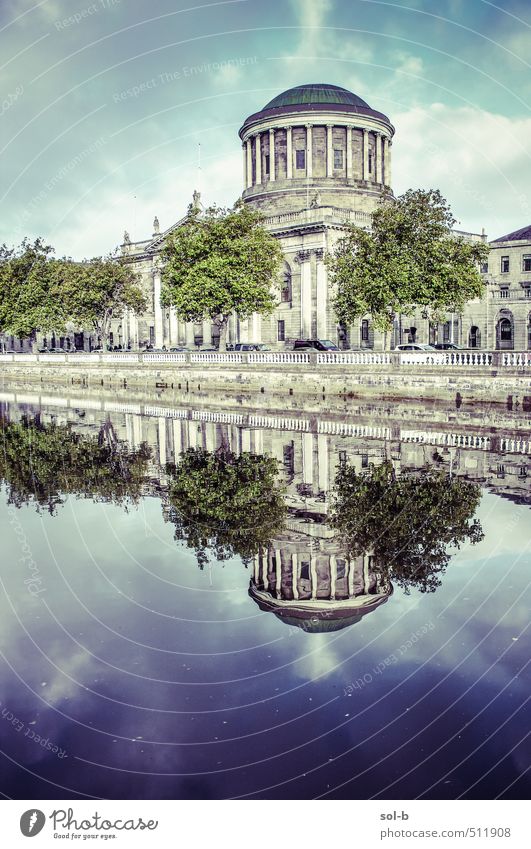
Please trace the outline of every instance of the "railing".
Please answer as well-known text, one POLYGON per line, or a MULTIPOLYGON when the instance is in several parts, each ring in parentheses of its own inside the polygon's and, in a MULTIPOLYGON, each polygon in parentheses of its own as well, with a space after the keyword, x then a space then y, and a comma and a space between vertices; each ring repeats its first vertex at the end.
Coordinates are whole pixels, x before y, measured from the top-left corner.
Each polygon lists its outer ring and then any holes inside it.
MULTIPOLYGON (((10 353, 0 354, 0 363, 42 363, 66 366, 72 365, 113 364, 118 362, 123 365, 181 364, 272 365, 349 366, 388 366, 392 367, 413 366, 475 368, 513 368, 522 370, 531 368, 531 351, 518 352, 512 351, 413 351, 391 352, 359 351, 271 351, 267 352, 144 352, 72 353, 50 354, 10 353)), ((349 368, 350 373, 356 370, 349 368)))
POLYGON ((317 353, 317 364, 335 364, 339 365, 344 364, 388 364, 392 361, 390 352, 363 352, 345 351, 333 352, 321 352, 317 353))

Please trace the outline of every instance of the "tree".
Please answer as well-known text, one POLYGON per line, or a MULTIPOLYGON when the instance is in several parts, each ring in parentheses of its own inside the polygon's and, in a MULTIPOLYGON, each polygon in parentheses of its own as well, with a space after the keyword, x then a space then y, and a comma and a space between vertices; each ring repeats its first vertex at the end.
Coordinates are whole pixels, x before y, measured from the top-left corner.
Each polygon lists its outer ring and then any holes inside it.
POLYGON ((427 318, 438 322, 447 311, 461 313, 467 300, 483 296, 484 286, 477 264, 486 260, 490 248, 483 242, 468 243, 463 237, 453 235, 452 228, 456 222, 446 201, 438 190, 410 190, 395 200, 386 198, 374 213, 371 233, 354 225, 338 244, 336 250, 326 258, 331 280, 336 288, 334 304, 338 319, 345 324, 350 324, 357 318, 370 313, 376 328, 385 331, 392 329, 395 316, 399 313, 412 313, 416 307, 422 307, 427 318))
POLYGON ((136 273, 130 264, 120 257, 109 255, 105 257, 98 257, 78 263, 70 261, 63 264, 56 274, 56 292, 62 303, 62 313, 64 321, 70 321, 80 327, 91 327, 103 342, 108 337, 112 320, 122 318, 126 310, 130 309, 139 315, 147 308, 147 298, 141 287, 136 273))
POLYGON ((55 273, 60 262, 52 258, 53 248, 38 237, 32 244, 26 237, 17 248, 8 248, 5 244, 0 247, 0 332, 7 333, 24 338, 29 337, 38 329, 51 330, 60 322, 58 311, 59 303, 52 293, 55 273))
POLYGON ((78 262, 65 258, 57 259, 52 256, 54 249, 39 238, 32 244, 26 238, 18 248, 10 249, 3 245, 0 249, 0 331, 27 338, 38 330, 43 332, 64 331, 69 322, 79 327, 92 328, 103 340, 108 336, 111 319, 121 318, 128 307, 140 314, 146 307, 147 302, 133 269, 125 260, 111 255, 78 262))
POLYGON ((268 316, 276 305, 275 287, 280 285, 277 278, 282 258, 282 253, 278 241, 261 226, 262 215, 239 202, 230 210, 212 206, 203 213, 190 206, 186 222, 169 236, 163 252, 164 261, 162 299, 165 306, 173 306, 178 316, 185 321, 199 321, 209 318, 220 330, 220 350, 225 350, 227 323, 231 313, 236 312, 240 318, 245 319, 255 312, 268 316))
POLYGON ((396 475, 391 463, 385 463, 358 474, 353 467, 347 465, 338 470, 332 495, 329 524, 337 530, 351 557, 373 552, 375 569, 380 570, 387 580, 394 580, 407 592, 414 585, 422 592, 433 592, 440 584, 440 576, 445 570, 451 558, 448 547, 458 547, 467 539, 474 545, 484 537, 479 521, 473 518, 481 497, 480 486, 456 477, 450 478, 444 471, 426 468, 419 473, 396 475))
POLYGON ((52 516, 64 501, 64 495, 74 494, 84 498, 124 505, 137 503, 147 479, 148 462, 151 455, 150 449, 144 444, 137 450, 133 451, 115 437, 109 424, 102 426, 98 435, 87 435, 74 432, 70 424, 42 423, 38 414, 34 417, 25 416, 18 422, 12 422, 5 416, 0 419, 0 481, 7 485, 8 502, 18 507, 32 503, 39 509, 44 506, 52 516))
POLYGON ((268 545, 272 537, 282 529, 286 513, 283 488, 278 484, 278 464, 275 459, 250 453, 236 455, 225 446, 214 452, 209 452, 202 449, 187 449, 177 465, 168 467, 171 477, 169 485, 167 520, 176 524, 175 538, 186 542, 188 547, 195 549, 200 569, 208 562, 207 550, 211 550, 218 561, 237 555, 247 561, 262 548, 268 545))

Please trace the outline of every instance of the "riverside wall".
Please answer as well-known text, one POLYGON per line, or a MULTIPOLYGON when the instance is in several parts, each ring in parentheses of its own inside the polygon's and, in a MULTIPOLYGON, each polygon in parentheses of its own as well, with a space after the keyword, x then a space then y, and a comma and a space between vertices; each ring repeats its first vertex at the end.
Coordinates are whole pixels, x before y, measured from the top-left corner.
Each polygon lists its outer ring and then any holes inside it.
POLYGON ((82 355, 63 362, 45 361, 4 361, 0 363, 0 377, 6 387, 10 382, 54 387, 69 386, 110 390, 123 388, 142 389, 170 388, 186 391, 213 391, 238 395, 245 393, 257 393, 268 396, 296 396, 301 398, 310 396, 353 397, 377 399, 456 402, 460 405, 479 403, 509 405, 531 410, 531 371, 529 367, 477 365, 473 366, 437 364, 365 363, 317 364, 313 362, 303 363, 183 362, 165 361, 148 363, 100 358, 99 362, 86 362, 82 355))

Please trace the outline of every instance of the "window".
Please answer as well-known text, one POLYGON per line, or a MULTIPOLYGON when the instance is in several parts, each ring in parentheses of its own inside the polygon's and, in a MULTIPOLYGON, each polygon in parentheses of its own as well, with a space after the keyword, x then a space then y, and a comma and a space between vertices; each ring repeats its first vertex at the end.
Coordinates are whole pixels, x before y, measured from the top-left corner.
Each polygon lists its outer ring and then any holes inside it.
POLYGON ((336 575, 337 579, 343 579, 346 575, 346 561, 342 559, 336 559, 336 575))
POLYGON ((504 273, 508 273, 510 269, 510 265, 509 256, 502 256, 501 259, 501 272, 504 273))
POLYGON ((265 160, 265 174, 269 176, 270 170, 270 158, 269 154, 266 154, 264 158, 265 160))
POLYGON ((469 339, 469 348, 479 348, 481 343, 481 338, 479 329, 477 326, 473 326, 470 328, 469 339))
POLYGON ((283 446, 283 465, 286 471, 290 475, 294 475, 294 442, 292 441, 288 444, 283 446))
POLYGON ((337 169, 343 168, 343 150, 341 149, 334 149, 334 168, 337 169))
POLYGON ((480 268, 481 273, 488 273, 488 262, 483 262, 485 263, 481 263, 480 268))
POLYGON ((289 270, 285 270, 283 278, 283 282, 281 292, 281 301, 285 303, 291 302, 292 298, 292 294, 291 273, 289 270))
POLYGON ((368 342, 369 340, 369 321, 367 320, 362 320, 361 325, 361 341, 364 342, 368 342))
POLYGON ((500 321, 500 339, 503 341, 512 341, 512 326, 510 320, 505 318, 500 321))
POLYGON ((277 323, 277 340, 280 341, 285 341, 285 321, 280 319, 277 323))
POLYGON ((509 290, 506 286, 505 288, 500 288, 500 298, 504 298, 505 299, 509 298, 509 290))
POLYGON ((524 255, 523 258, 523 271, 526 272, 530 272, 531 270, 531 254, 529 255, 524 255))
POLYGON ((303 580, 310 580, 310 563, 306 561, 302 561, 300 564, 300 578, 303 580))
POLYGON ((531 298, 531 286, 526 286, 524 289, 524 296, 527 298, 531 298))
POLYGON ((497 470, 496 474, 497 478, 505 478, 505 465, 501 464, 497 464, 497 470))
POLYGON ((372 173, 373 167, 373 156, 372 152, 369 152, 368 157, 368 169, 369 173, 372 173))
POLYGON ((299 169, 305 169, 305 150, 297 150, 295 151, 296 155, 296 168, 299 169))
POLYGON ((346 466, 347 464, 347 452, 344 450, 340 450, 338 453, 338 458, 339 466, 342 468, 346 466))
POLYGON ((361 457, 361 468, 366 470, 369 466, 369 455, 367 454, 362 454, 361 457))

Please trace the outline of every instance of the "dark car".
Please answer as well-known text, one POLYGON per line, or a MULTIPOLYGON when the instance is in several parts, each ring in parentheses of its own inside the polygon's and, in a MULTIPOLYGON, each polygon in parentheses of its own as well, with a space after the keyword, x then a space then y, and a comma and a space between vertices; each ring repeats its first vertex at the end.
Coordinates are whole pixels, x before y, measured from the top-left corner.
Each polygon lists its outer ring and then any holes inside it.
POLYGON ((462 350, 461 346, 457 345, 456 343, 450 342, 442 342, 440 343, 433 343, 433 347, 437 350, 462 350))
POLYGON ((339 351, 340 349, 331 340, 312 339, 314 340, 296 340, 293 346, 293 350, 306 350, 329 351, 339 351))

